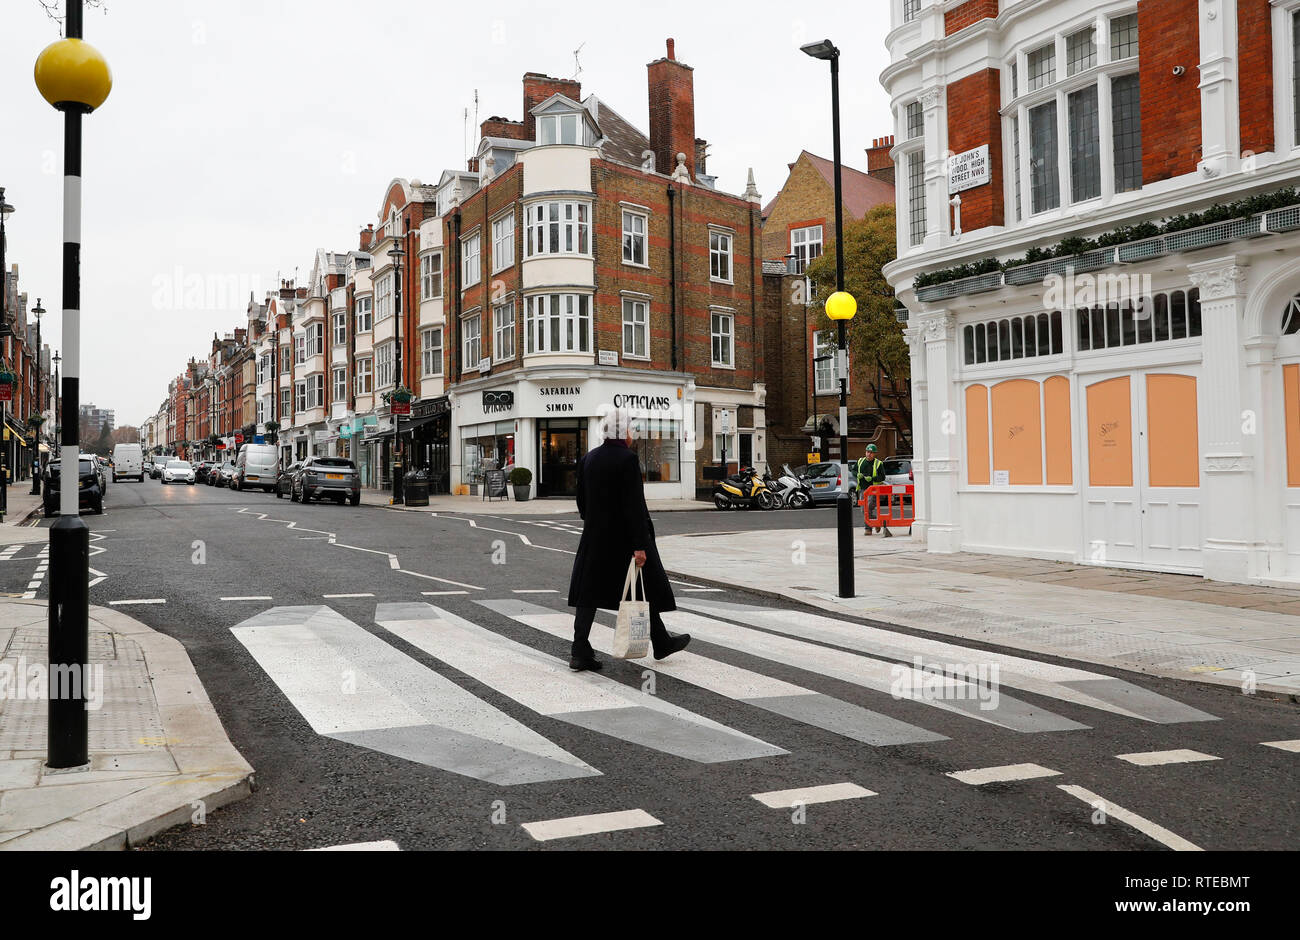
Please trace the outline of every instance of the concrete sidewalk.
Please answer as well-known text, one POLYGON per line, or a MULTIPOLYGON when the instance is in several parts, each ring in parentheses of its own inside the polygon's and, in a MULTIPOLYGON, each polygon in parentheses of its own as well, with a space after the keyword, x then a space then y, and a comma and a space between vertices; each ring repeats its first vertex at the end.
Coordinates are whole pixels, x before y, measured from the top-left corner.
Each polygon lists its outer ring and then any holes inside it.
POLYGON ((932 555, 905 533, 888 540, 854 529, 856 598, 839 599, 836 529, 805 529, 671 536, 657 539, 665 566, 682 577, 739 587, 799 601, 828 610, 936 633, 1152 674, 1241 687, 1253 681, 1259 690, 1300 696, 1300 592, 1211 582, 1198 578, 998 556, 966 554, 932 555))
POLYGON ((116 610, 91 606, 90 645, 92 668, 103 666, 102 681, 86 687, 102 694, 102 707, 89 712, 90 769, 56 774, 45 770, 48 699, 31 684, 47 667, 47 607, 44 601, 4 600, 0 602, 0 850, 52 850, 125 849, 175 825, 200 821, 208 812, 251 793, 252 770, 229 740, 181 644, 116 610))
POLYGON ((7 494, 7 508, 4 514, 3 524, 0 530, 4 530, 21 525, 32 513, 40 510, 42 503, 42 496, 30 494, 30 481, 8 487, 7 494))
MULTIPOLYGON (((500 515, 546 515, 577 514, 576 502, 571 499, 550 498, 544 499, 532 499, 522 502, 498 499, 488 500, 480 496, 439 495, 430 497, 428 507, 392 506, 390 493, 363 489, 361 499, 363 505, 415 512, 445 512, 500 515)), ((713 510, 712 503, 690 500, 647 500, 647 506, 652 513, 676 511, 713 510)))

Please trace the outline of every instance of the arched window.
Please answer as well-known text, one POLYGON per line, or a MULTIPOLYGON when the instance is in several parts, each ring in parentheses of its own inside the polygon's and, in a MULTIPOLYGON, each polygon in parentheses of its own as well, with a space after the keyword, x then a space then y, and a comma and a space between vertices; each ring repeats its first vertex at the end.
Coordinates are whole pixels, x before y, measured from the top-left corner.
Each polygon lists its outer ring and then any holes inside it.
POLYGON ((1300 295, 1296 295, 1287 304, 1282 317, 1282 335, 1293 335, 1300 332, 1300 295))

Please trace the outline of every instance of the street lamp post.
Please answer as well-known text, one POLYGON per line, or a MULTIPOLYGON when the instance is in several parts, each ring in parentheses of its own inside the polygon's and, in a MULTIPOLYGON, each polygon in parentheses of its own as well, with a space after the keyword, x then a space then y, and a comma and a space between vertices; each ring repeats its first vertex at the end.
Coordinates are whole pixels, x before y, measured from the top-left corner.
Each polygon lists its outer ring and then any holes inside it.
POLYGON ((60 425, 59 394, 59 384, 60 380, 59 371, 59 366, 61 362, 61 358, 57 350, 52 357, 52 361, 55 370, 54 385, 54 395, 55 397, 53 415, 53 430, 52 441, 57 443, 59 439, 60 425))
MULTIPOLYGON (((401 327, 402 315, 401 290, 401 263, 406 254, 396 236, 394 245, 388 252, 394 266, 395 364, 396 388, 404 387, 401 327)), ((394 414, 393 503, 399 505, 404 504, 404 481, 401 477, 405 467, 405 457, 402 447, 400 427, 400 415, 394 414)))
MULTIPOLYGON (((8 297, 8 281, 5 254, 6 241, 5 224, 8 217, 15 211, 13 206, 7 203, 4 196, 5 189, 0 186, 0 335, 9 335, 10 330, 7 307, 8 297)), ((8 440, 2 440, 0 448, 0 520, 7 511, 8 468, 7 466, 8 440)), ((9 405, 0 403, 0 428, 4 425, 4 416, 9 405)), ((7 437, 7 429, 2 436, 7 437)))
POLYGON ((62 375, 62 399, 73 419, 62 423, 60 516, 50 531, 49 603, 48 607, 50 678, 48 694, 48 768, 67 769, 88 766, 88 715, 86 707, 88 640, 89 529, 79 517, 79 380, 81 360, 80 339, 81 145, 83 116, 104 103, 113 85, 107 61, 96 49, 83 41, 83 0, 67 0, 64 38, 45 47, 35 63, 34 78, 41 95, 64 116, 63 308, 62 333, 69 370, 62 375))
POLYGON ((837 500, 839 597, 854 597, 852 502, 848 493, 849 464, 847 458, 847 391, 848 361, 846 323, 856 314, 856 301, 844 289, 842 173, 839 106, 839 51, 829 39, 803 45, 800 49, 810 56, 830 63, 832 100, 834 208, 835 212, 836 290, 826 301, 827 315, 837 323, 837 369, 840 393, 839 405, 840 459, 844 481, 837 500))
MULTIPOLYGON (((41 379, 41 353, 42 349, 41 328, 41 317, 46 311, 42 308, 41 298, 38 297, 36 307, 31 311, 36 318, 37 331, 36 354, 36 370, 38 417, 43 417, 44 411, 44 400, 42 396, 43 389, 41 379)), ((40 495, 40 453, 41 423, 37 423, 33 430, 34 443, 33 452, 32 489, 30 495, 40 495)))

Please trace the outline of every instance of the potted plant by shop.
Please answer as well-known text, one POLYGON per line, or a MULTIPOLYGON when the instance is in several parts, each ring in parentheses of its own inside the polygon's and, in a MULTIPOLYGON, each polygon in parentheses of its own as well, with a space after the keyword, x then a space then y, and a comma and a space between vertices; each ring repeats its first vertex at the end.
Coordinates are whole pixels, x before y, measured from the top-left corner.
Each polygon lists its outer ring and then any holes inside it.
POLYGON ((516 501, 527 501, 530 497, 530 485, 532 481, 532 473, 528 468, 517 467, 510 471, 509 479, 514 491, 514 497, 516 501))
POLYGON ((383 401, 389 405, 391 413, 396 416, 401 415, 409 415, 411 403, 415 394, 408 388, 403 385, 399 385, 394 389, 381 395, 383 401))

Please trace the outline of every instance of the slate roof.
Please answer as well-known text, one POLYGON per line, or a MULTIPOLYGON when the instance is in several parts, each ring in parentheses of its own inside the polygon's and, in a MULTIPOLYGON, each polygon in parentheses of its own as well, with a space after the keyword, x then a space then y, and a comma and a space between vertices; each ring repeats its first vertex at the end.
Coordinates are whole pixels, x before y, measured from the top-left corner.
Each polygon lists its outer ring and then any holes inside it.
MULTIPOLYGON (((894 187, 857 169, 844 165, 842 171, 843 202, 845 211, 854 219, 861 219, 871 209, 879 205, 895 203, 895 191, 894 187)), ((834 162, 804 150, 790 167, 792 173, 799 159, 806 157, 810 165, 821 174, 828 184, 833 186, 834 162)), ((764 208, 761 215, 766 218, 782 193, 778 193, 764 208)))

